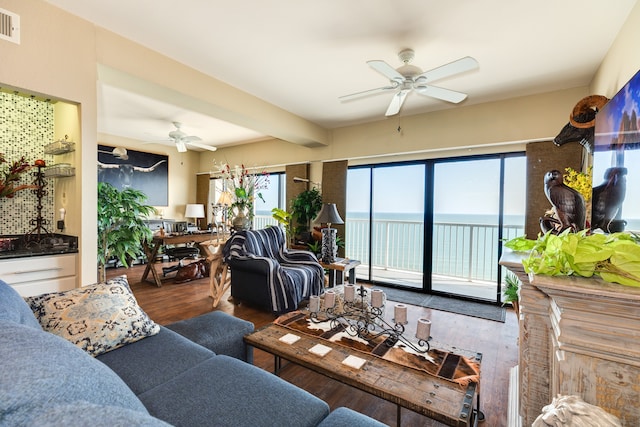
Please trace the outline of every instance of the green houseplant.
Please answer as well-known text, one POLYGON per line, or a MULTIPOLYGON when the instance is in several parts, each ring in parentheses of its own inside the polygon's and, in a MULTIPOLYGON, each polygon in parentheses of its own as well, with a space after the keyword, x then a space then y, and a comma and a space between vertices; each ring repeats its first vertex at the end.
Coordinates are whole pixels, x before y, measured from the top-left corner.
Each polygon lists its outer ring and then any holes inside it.
POLYGON ((292 215, 284 210, 279 208, 273 208, 271 212, 272 212, 272 216, 277 222, 283 226, 285 233, 288 244, 291 242, 291 227, 292 215))
POLYGON ((154 207, 144 204, 147 198, 143 192, 130 188, 120 191, 109 183, 98 182, 98 268, 100 280, 105 282, 106 278, 105 265, 113 257, 120 261, 125 267, 129 267, 129 260, 137 258, 142 252, 141 242, 152 239, 152 233, 144 221, 146 217, 156 211, 154 207))
POLYGON ((322 197, 320 191, 316 188, 300 192, 291 202, 291 212, 292 222, 294 225, 293 234, 297 240, 302 240, 304 243, 310 241, 309 234, 311 221, 318 215, 322 206, 322 197))
POLYGON ((519 317, 519 294, 520 280, 515 274, 511 272, 507 272, 504 281, 503 297, 504 295, 503 304, 511 303, 517 316, 519 317))

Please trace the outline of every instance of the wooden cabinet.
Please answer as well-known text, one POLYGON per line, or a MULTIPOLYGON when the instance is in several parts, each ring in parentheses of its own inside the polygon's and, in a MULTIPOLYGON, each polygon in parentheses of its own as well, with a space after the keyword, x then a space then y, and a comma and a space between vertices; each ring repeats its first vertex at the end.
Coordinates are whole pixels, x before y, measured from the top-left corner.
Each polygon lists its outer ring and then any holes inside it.
POLYGON ((519 375, 518 406, 523 425, 529 426, 541 412, 543 406, 549 404, 556 395, 578 395, 588 403, 600 407, 619 418, 625 426, 640 426, 640 407, 637 403, 640 395, 640 288, 619 285, 594 278, 535 276, 531 280, 525 275, 519 256, 507 253, 500 262, 518 275, 522 282, 520 293, 519 375))
POLYGON ((60 255, 38 256, 4 260, 0 261, 0 278, 15 288, 22 297, 37 295, 44 293, 68 290, 77 287, 76 281, 77 277, 76 263, 77 253, 60 255))

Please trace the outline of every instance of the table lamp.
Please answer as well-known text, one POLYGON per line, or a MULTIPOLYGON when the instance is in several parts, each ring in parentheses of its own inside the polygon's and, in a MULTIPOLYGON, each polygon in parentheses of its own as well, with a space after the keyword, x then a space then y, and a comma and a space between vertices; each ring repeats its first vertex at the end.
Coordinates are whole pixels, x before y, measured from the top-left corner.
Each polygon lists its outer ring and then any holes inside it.
POLYGON ((337 253, 337 246, 336 242, 337 230, 331 227, 331 224, 345 224, 339 214, 335 203, 324 203, 318 215, 315 219, 314 222, 322 224, 327 224, 327 228, 322 228, 322 237, 321 258, 322 262, 329 264, 335 262, 337 253))
POLYGON ((216 232, 220 235, 220 228, 223 235, 227 230, 227 224, 228 210, 233 202, 231 193, 229 191, 225 191, 220 194, 217 203, 212 206, 213 210, 214 217, 214 221, 216 225, 216 232), (221 213, 221 217, 222 223, 218 222, 218 214, 221 213))
POLYGON ((196 226, 196 230, 198 229, 197 222, 197 218, 205 218, 204 204, 187 204, 185 211, 185 218, 193 218, 196 226))

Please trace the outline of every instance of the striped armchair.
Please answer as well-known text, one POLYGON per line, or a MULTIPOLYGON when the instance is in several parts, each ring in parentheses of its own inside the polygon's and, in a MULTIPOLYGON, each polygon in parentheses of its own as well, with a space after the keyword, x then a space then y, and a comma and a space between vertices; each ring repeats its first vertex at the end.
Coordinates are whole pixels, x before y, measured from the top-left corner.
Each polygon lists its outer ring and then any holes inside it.
POLYGON ((223 256, 231 271, 231 294, 234 299, 246 302, 279 314, 289 312, 297 309, 301 301, 306 300, 312 295, 321 295, 324 290, 324 271, 314 254, 308 251, 290 250, 286 248, 284 231, 279 227, 274 226, 260 230, 241 231, 234 234, 223 248, 223 256))

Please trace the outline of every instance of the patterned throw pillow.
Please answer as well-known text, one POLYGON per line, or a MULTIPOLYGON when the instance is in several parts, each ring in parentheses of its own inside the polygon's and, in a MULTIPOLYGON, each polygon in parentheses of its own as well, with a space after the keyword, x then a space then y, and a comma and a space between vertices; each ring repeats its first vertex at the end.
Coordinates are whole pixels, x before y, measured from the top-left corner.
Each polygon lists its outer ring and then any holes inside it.
POLYGON ((51 293, 25 298, 44 330, 61 336, 87 352, 94 357, 101 354, 158 333, 160 328, 139 306, 129 287, 126 274, 103 283, 96 284, 61 292, 51 293))

